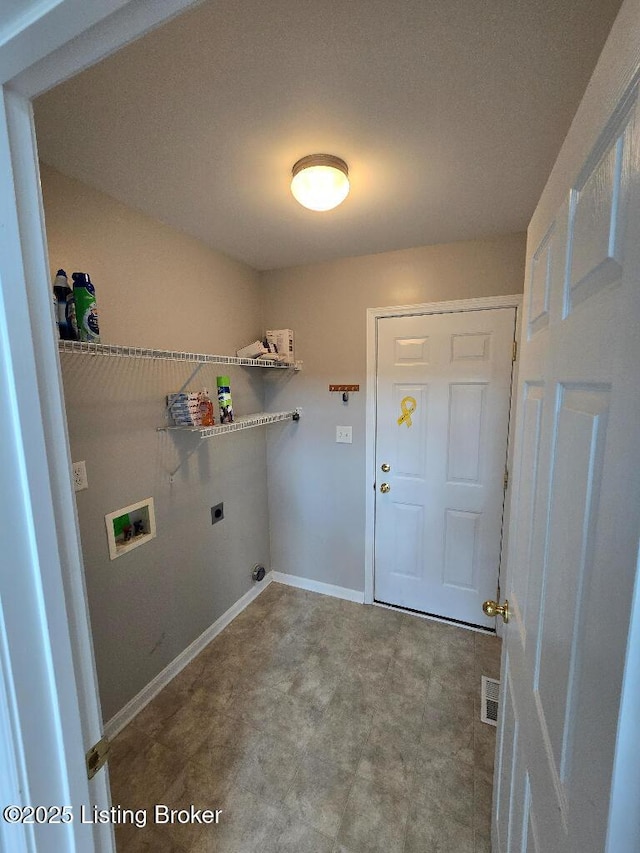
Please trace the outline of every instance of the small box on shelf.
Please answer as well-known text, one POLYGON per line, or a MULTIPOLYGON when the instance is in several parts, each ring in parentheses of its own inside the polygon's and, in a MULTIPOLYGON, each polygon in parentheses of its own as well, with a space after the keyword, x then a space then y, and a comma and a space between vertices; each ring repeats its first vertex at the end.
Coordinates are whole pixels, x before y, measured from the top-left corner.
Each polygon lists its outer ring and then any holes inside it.
POLYGON ((237 350, 236 355, 240 358, 246 358, 255 359, 266 356, 268 357, 268 351, 262 342, 263 341, 255 341, 255 342, 237 350))
POLYGON ((275 345, 277 353, 280 357, 283 357, 286 364, 295 365, 295 342, 293 329, 280 329, 278 330, 266 330, 266 343, 275 345))

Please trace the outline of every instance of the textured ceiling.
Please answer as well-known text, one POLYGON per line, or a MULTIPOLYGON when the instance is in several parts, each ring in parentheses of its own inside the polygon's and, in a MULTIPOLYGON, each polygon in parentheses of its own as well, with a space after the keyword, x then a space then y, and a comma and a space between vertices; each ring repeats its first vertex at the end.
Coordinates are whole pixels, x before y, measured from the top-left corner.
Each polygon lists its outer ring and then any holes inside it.
POLYGON ((620 0, 356 0, 292 0, 217 2, 204 3, 36 100, 35 108, 38 143, 43 161, 261 270, 331 259, 525 230, 620 4, 620 0), (337 154, 349 163, 352 191, 345 204, 333 211, 315 214, 300 207, 288 191, 291 166, 299 157, 316 152, 337 154))

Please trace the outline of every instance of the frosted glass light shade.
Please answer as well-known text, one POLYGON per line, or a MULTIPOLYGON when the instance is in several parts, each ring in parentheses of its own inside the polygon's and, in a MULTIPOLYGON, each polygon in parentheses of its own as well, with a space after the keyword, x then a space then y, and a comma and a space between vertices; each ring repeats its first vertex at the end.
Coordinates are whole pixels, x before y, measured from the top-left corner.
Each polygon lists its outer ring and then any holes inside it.
POLYGON ((309 209, 316 211, 324 211, 332 209, 342 203, 348 194, 350 188, 347 164, 339 158, 332 155, 317 154, 305 157, 296 162, 292 170, 291 190, 293 195, 300 204, 309 209))

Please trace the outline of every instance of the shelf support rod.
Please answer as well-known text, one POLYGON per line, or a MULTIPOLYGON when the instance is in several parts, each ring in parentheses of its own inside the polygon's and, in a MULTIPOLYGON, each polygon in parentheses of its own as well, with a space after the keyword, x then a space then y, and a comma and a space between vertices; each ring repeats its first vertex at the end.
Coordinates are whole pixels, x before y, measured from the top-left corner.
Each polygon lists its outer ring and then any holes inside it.
MULTIPOLYGON (((201 369, 204 365, 204 362, 199 362, 192 371, 189 376, 180 388, 176 393, 181 394, 189 385, 197 375, 201 369)), ((166 407, 166 412, 167 420, 170 421, 171 419, 171 407, 168 403, 166 407)), ((170 481, 173 482, 173 475, 171 475, 170 481)))
MULTIPOLYGON (((302 412, 298 406, 296 409, 285 413, 277 413, 277 419, 273 421, 263 419, 268 417, 268 413, 261 417, 256 417, 256 423, 242 424, 242 420, 226 426, 231 428, 218 434, 227 434, 256 426, 267 425, 271 423, 280 422, 289 418, 296 423, 301 419, 302 412)), ((180 469, 191 457, 201 445, 198 441, 187 454, 174 471, 170 472, 169 477, 169 482, 173 484, 176 474, 180 469)), ((199 434, 201 439, 213 437, 210 435, 204 435, 202 430, 196 428, 162 427, 158 427, 157 432, 166 432, 171 429, 199 434)))
POLYGON ((179 465, 169 474, 169 483, 172 484, 175 482, 175 477, 177 473, 183 465, 187 463, 191 457, 198 449, 202 445, 198 444, 194 445, 191 450, 187 453, 186 457, 180 461, 179 465))
POLYGON ((204 362, 199 362, 195 367, 189 376, 180 388, 176 393, 179 394, 183 392, 197 375, 201 369, 204 365, 204 362))

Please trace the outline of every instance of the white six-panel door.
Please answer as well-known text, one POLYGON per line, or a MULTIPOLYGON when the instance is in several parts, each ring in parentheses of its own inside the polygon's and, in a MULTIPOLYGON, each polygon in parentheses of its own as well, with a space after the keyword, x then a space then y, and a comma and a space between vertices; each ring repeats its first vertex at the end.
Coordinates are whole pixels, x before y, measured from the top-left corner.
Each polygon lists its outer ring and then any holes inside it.
POLYGON ((495 794, 494 850, 501 853, 603 853, 606 847, 610 789, 630 604, 638 552, 638 501, 640 346, 640 225, 637 92, 633 92, 612 118, 590 157, 575 169, 576 178, 566 198, 528 251, 519 381, 515 474, 506 596, 513 616, 506 629, 495 794))
POLYGON ((499 571, 515 317, 514 307, 379 318, 377 333, 375 564, 375 600, 477 625, 494 626, 481 610, 483 599, 495 597, 499 571))

